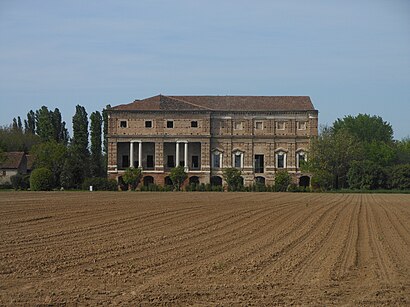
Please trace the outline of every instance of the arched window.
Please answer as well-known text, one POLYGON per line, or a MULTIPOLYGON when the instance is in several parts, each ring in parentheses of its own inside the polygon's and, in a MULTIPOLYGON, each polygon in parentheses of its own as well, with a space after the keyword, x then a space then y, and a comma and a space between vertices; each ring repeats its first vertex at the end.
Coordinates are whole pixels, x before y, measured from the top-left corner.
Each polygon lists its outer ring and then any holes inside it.
POLYGON ((276 164, 276 168, 286 168, 287 162, 287 153, 284 151, 280 150, 276 152, 275 157, 276 164))
POLYGON ((215 168, 222 168, 222 160, 223 156, 221 151, 217 150, 214 150, 212 153, 212 167, 215 168))
POLYGON ((189 179, 189 184, 197 184, 201 183, 199 181, 199 177, 197 176, 191 176, 189 179))
POLYGON ((305 151, 301 149, 302 150, 297 150, 296 155, 296 167, 299 168, 303 165, 303 163, 307 161, 307 155, 305 151))
POLYGON ((232 167, 240 169, 243 168, 244 162, 244 153, 241 151, 237 150, 233 152, 232 157, 232 167))
POLYGON ((213 176, 210 178, 210 182, 212 186, 222 186, 222 178, 219 176, 213 176))
POLYGON ((143 178, 143 182, 144 186, 149 186, 150 184, 154 184, 154 178, 151 176, 146 176, 143 178))

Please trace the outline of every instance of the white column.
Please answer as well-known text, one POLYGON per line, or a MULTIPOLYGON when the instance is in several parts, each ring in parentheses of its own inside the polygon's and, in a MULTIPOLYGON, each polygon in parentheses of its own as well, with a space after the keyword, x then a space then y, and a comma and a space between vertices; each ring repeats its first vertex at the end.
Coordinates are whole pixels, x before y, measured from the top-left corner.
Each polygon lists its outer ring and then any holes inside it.
POLYGON ((180 163, 179 158, 179 142, 176 142, 176 166, 179 166, 179 161, 180 163))
POLYGON ((130 167, 134 167, 134 143, 132 140, 130 143, 130 167))
POLYGON ((142 141, 139 141, 138 152, 138 156, 139 160, 138 163, 138 168, 142 168, 142 141))
POLYGON ((185 171, 188 171, 188 142, 185 142, 184 147, 184 167, 185 171))

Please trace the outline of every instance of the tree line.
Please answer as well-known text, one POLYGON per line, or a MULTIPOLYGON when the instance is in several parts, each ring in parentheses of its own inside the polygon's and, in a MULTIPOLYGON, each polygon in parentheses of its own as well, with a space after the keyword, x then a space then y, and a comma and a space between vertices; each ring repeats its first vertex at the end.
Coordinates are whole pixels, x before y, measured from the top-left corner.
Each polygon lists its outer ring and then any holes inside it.
POLYGON ((360 114, 356 116, 349 115, 335 121, 331 126, 323 126, 318 137, 312 139, 307 161, 302 169, 312 174, 312 188, 319 190, 332 190, 347 189, 366 190, 389 189, 410 189, 410 138, 405 138, 401 140, 393 140, 393 127, 378 116, 371 116, 367 114, 360 114))
MULTIPOLYGON (((311 139, 307 160, 302 163, 302 172, 311 175, 311 188, 320 191, 347 189, 372 190, 381 189, 410 189, 410 138, 394 140, 392 126, 380 117, 365 114, 337 119, 331 126, 323 126, 318 136, 311 139)), ((14 118, 11 125, 0 128, 0 160, 2 151, 23 151, 34 156, 34 168, 42 169, 42 173, 52 177, 49 181, 49 188, 78 189, 86 185, 96 185, 101 189, 116 189, 116 182, 106 180, 107 168, 107 141, 108 125, 107 106, 100 112, 95 110, 89 117, 84 107, 77 104, 75 113, 72 119, 73 134, 71 138, 58 108, 50 111, 45 105, 35 111, 30 110, 23 122, 20 117, 14 118)), ((241 181, 241 172, 234 169, 225 169, 224 176, 228 190, 244 190, 241 181)), ((287 173, 278 172, 274 191, 295 190, 287 173)), ((141 169, 129 169, 123 177, 127 184, 135 188, 142 177, 141 169)), ((175 176, 175 189, 179 190, 187 176, 177 169, 170 175, 175 176)), ((256 190, 264 190, 264 188, 256 185, 256 190)), ((17 179, 22 182, 22 178, 17 179)))
MULTIPOLYGON (((28 153, 34 157, 34 166, 36 172, 39 168, 44 176, 52 175, 49 184, 49 188, 80 189, 86 178, 106 178, 107 160, 107 145, 108 119, 106 110, 111 106, 107 105, 101 112, 97 111, 91 113, 90 117, 83 106, 77 105, 72 121, 73 134, 71 138, 58 108, 50 111, 45 105, 36 111, 30 110, 27 114, 27 118, 22 121, 20 117, 14 118, 12 125, 0 127, 0 157, 2 152, 21 151, 28 153)), ((19 177, 19 181, 24 180, 19 177)))

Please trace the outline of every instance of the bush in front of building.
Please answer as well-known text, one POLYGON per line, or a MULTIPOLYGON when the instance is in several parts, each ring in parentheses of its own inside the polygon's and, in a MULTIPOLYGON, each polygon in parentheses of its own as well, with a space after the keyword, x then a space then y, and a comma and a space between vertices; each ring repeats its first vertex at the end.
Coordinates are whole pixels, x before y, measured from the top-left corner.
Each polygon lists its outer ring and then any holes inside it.
POLYGON ((89 190, 89 187, 92 186, 94 191, 117 191, 118 189, 118 184, 116 180, 99 177, 95 177, 93 178, 86 178, 83 183, 82 185, 82 189, 85 190, 89 190))
POLYGON ((14 190, 27 190, 29 187, 30 189, 30 175, 18 174, 10 177, 11 184, 14 190))
POLYGON ((180 191, 182 185, 187 178, 188 176, 186 172, 185 171, 183 166, 178 166, 171 169, 170 176, 169 176, 173 184, 175 189, 178 191, 180 191))
POLYGON ((142 177, 142 171, 140 168, 136 168, 130 167, 131 168, 127 168, 123 176, 122 176, 124 183, 128 185, 128 187, 134 190, 135 190, 139 183, 142 177))
POLYGON ((290 174, 286 171, 280 171, 276 173, 275 178, 275 191, 279 192, 283 192, 287 191, 288 187, 289 186, 291 182, 291 178, 290 174))
POLYGON ((240 191, 242 186, 243 186, 241 174, 241 170, 240 170, 236 168, 225 168, 223 171, 223 177, 226 182, 227 182, 228 186, 228 191, 240 191))
POLYGON ((51 171, 49 169, 45 168, 38 168, 32 171, 30 178, 30 189, 33 191, 48 191, 52 189, 53 185, 53 175, 51 171))

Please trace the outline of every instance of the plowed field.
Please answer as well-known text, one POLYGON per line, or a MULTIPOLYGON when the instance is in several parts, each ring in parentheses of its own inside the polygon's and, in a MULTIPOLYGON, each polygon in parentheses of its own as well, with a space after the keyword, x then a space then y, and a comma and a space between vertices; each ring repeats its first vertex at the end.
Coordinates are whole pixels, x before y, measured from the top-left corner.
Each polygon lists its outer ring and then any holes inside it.
POLYGON ((138 193, 128 192, 96 193, 53 192, 47 193, 1 192, 0 200, 0 305, 73 304, 87 305, 106 304, 143 305, 265 305, 269 304, 372 305, 410 305, 410 195, 261 193, 138 193))

